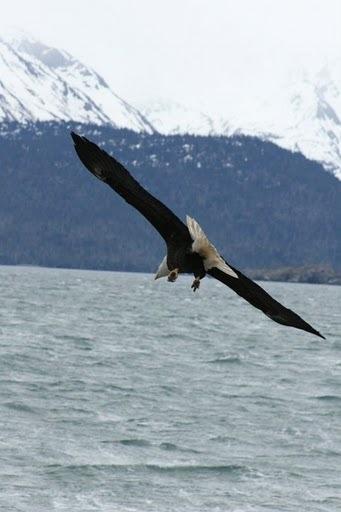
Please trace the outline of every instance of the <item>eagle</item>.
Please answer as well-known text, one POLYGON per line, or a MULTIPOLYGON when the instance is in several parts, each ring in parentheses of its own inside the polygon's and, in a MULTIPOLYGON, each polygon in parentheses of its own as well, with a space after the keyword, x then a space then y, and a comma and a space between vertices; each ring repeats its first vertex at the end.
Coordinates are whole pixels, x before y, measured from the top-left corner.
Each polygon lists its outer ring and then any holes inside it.
POLYGON ((268 294, 264 289, 226 261, 210 241, 196 220, 190 216, 186 216, 186 224, 179 219, 170 209, 141 186, 120 162, 85 137, 71 132, 76 153, 83 164, 94 176, 108 185, 126 201, 141 213, 154 227, 165 241, 167 252, 156 273, 155 278, 167 277, 169 282, 175 282, 180 273, 193 274, 194 278, 191 287, 194 292, 198 289, 201 281, 207 274, 226 285, 252 305, 263 312, 270 319, 285 326, 290 326, 308 332, 325 339, 320 333, 293 311, 285 307, 268 294))

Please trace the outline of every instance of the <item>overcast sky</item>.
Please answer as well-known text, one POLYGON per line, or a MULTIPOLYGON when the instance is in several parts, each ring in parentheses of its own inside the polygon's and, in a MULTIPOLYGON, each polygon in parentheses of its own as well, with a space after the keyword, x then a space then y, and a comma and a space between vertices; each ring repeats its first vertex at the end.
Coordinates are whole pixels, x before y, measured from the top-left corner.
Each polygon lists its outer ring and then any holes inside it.
POLYGON ((169 98, 217 112, 237 89, 253 95, 261 94, 274 84, 274 88, 294 70, 318 70, 328 60, 340 59, 341 45, 341 0, 168 0, 98 0, 90 2, 83 0, 6 0, 1 3, 0 31, 10 26, 24 29, 44 42, 65 49, 97 70, 123 98, 137 105, 153 98, 169 98))

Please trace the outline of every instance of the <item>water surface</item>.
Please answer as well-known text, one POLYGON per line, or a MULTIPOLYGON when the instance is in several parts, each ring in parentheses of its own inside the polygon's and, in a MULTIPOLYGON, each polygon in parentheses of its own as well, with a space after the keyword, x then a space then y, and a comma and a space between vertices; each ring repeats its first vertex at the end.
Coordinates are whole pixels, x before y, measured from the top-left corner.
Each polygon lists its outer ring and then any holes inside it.
POLYGON ((6 511, 44 512, 48 510, 82 512, 95 511, 126 512, 279 511, 341 511, 341 333, 340 320, 341 286, 268 283, 264 285, 274 296, 296 311, 328 338, 323 340, 307 333, 275 324, 219 283, 206 278, 196 295, 190 289, 191 279, 182 277, 174 284, 153 280, 151 275, 10 267, 0 267, 0 509, 6 511))

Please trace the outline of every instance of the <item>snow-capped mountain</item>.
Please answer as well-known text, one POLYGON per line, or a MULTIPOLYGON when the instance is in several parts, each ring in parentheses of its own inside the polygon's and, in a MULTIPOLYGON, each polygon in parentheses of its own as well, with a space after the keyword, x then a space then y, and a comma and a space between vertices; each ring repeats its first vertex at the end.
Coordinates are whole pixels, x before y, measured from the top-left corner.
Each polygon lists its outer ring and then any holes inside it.
POLYGON ((87 67, 64 51, 49 47, 30 37, 15 37, 0 39, 0 121, 17 121, 22 123, 40 121, 73 121, 85 123, 104 124, 109 124, 119 128, 127 128, 137 131, 153 132, 153 128, 139 111, 124 101, 111 90, 106 82, 93 70, 87 67))
POLYGON ((173 133, 193 133, 202 135, 221 134, 229 135, 238 134, 252 135, 265 140, 269 140, 286 149, 302 153, 308 158, 319 162, 341 180, 341 61, 323 70, 313 77, 303 74, 273 93, 273 95, 264 99, 260 98, 251 100, 241 93, 239 98, 231 97, 231 102, 224 107, 224 113, 219 115, 206 115, 198 111, 190 110, 183 106, 165 101, 157 103, 154 109, 150 106, 141 109, 150 120, 157 131, 164 134, 173 133))
POLYGON ((250 95, 249 83, 244 89, 230 91, 226 88, 226 103, 217 114, 169 100, 155 100, 135 108, 115 94, 101 76, 65 51, 50 47, 27 35, 17 34, 0 38, 0 121, 16 121, 21 123, 40 121, 71 121, 101 125, 108 124, 116 127, 151 133, 155 130, 163 134, 227 135, 240 134, 251 135, 270 141, 286 149, 303 153, 308 158, 321 162, 323 166, 341 179, 341 61, 331 63, 316 75, 302 74, 282 87, 271 92, 269 86, 264 93, 250 95))
POLYGON ((209 135, 215 135, 217 131, 213 118, 201 112, 183 105, 174 101, 168 101, 159 99, 146 103, 141 106, 141 110, 145 116, 159 133, 168 134, 184 134, 209 135))
POLYGON ((243 118, 237 113, 229 119, 229 126, 233 126, 235 131, 257 136, 265 140, 269 140, 286 149, 300 152, 308 158, 319 162, 328 170, 332 171, 341 180, 341 61, 328 69, 327 68, 315 75, 303 74, 287 85, 276 95, 275 99, 261 102, 258 107, 249 112, 247 116, 243 118))

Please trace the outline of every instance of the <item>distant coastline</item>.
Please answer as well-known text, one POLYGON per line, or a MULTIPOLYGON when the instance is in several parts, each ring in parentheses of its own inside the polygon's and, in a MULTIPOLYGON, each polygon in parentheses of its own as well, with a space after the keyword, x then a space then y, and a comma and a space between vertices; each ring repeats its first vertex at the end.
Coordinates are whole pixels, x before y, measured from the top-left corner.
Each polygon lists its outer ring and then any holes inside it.
POLYGON ((341 285, 341 272, 338 272, 329 265, 305 265, 307 266, 293 267, 284 267, 273 269, 247 269, 245 272, 249 277, 256 280, 269 281, 292 282, 301 283, 324 284, 341 285))
MULTIPOLYGON (((254 280, 259 281, 299 283, 341 285, 341 273, 326 265, 307 265, 299 267, 284 267, 273 269, 241 269, 248 277, 254 280)), ((50 266, 30 264, 5 264, 1 263, 0 267, 14 267, 39 268, 69 270, 81 270, 103 272, 117 272, 140 273, 147 273, 153 275, 155 274, 146 270, 110 268, 71 267, 57 266, 50 266)))

